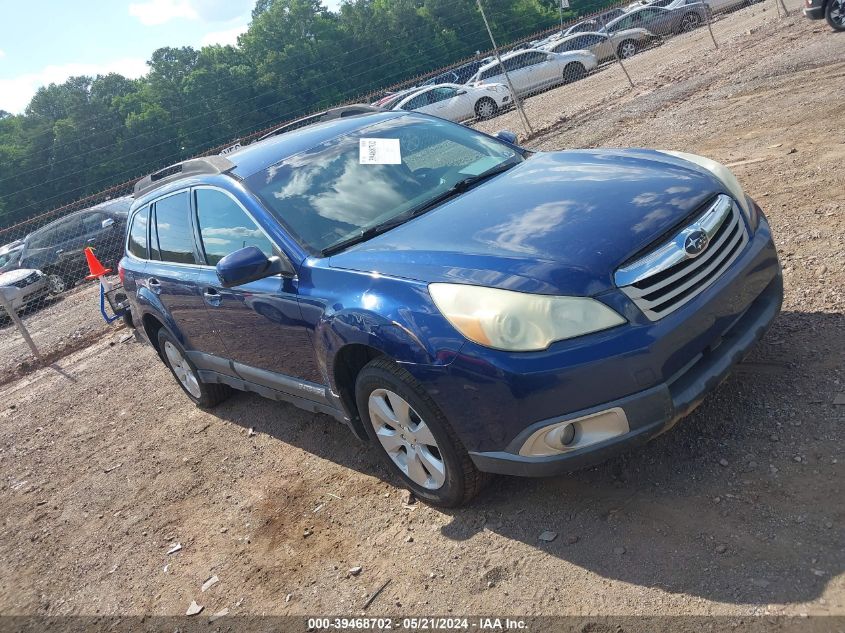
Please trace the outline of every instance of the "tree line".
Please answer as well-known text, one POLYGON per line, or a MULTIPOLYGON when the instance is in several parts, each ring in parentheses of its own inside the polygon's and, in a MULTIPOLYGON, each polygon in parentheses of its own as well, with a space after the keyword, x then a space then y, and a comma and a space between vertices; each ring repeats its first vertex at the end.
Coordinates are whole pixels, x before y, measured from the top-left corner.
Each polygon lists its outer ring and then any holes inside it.
MULTIPOLYGON (((134 80, 115 74, 71 77, 63 83, 41 87, 20 116, 0 111, 0 228, 197 154, 278 122, 342 102, 433 70, 490 49, 490 42, 474 0, 346 0, 337 12, 328 11, 319 0, 257 0, 248 30, 238 38, 238 46, 167 47, 156 50, 148 62, 149 74, 134 80)), ((498 43, 508 43, 555 25, 559 18, 557 0, 484 0, 485 10, 498 43)), ((579 14, 594 11, 608 0, 586 0, 578 4, 579 14)), ((576 14, 569 9, 564 16, 568 20, 576 14)))

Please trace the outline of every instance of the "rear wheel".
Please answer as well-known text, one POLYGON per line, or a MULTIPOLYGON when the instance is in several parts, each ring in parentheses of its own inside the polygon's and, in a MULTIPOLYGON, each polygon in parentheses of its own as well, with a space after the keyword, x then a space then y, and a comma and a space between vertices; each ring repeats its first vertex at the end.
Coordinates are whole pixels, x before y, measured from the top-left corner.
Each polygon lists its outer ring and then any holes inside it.
POLYGON ((618 47, 617 52, 619 57, 623 59, 627 59, 633 56, 637 53, 638 49, 637 41, 632 40, 624 40, 618 47))
POLYGON ((169 369, 187 396, 198 406, 208 408, 215 406, 224 400, 230 395, 231 389, 227 385, 207 383, 202 382, 194 365, 188 358, 183 348, 169 331, 163 327, 158 330, 158 345, 162 359, 169 369))
POLYGON ((680 30, 683 32, 691 31, 701 25, 702 21, 701 16, 696 13, 691 12, 684 15, 681 21, 680 30))
POLYGON ((845 0, 829 0, 825 12, 825 17, 827 22, 834 30, 841 31, 845 30, 845 0))
POLYGON ((579 62, 571 62, 564 67, 563 78, 565 83, 570 83, 582 79, 586 74, 586 68, 579 62))
POLYGON ((475 105, 475 113, 479 119, 489 119, 496 115, 498 111, 498 107, 496 103, 492 98, 486 97, 482 97, 475 105))
POLYGON ((368 434, 393 473, 419 498, 433 505, 448 507, 458 506, 470 501, 480 490, 489 477, 478 471, 443 414, 420 384, 406 371, 391 361, 381 358, 372 361, 362 369, 356 381, 356 401, 359 413, 368 434))

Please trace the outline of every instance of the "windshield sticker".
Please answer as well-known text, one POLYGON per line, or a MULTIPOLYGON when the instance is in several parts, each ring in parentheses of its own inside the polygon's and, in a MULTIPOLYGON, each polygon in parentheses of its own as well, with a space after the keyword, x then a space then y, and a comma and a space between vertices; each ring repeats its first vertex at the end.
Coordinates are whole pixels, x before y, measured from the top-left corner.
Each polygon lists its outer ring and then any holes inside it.
POLYGON ((380 165, 391 164, 401 164, 400 145, 399 139, 369 138, 361 138, 359 141, 359 163, 380 165))

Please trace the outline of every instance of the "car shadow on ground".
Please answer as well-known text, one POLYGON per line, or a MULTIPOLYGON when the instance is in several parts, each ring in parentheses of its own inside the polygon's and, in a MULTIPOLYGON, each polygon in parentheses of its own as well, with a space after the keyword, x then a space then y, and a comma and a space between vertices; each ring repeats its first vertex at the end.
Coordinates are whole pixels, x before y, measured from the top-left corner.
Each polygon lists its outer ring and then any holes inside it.
MULTIPOLYGON (((787 312, 780 315, 762 343, 704 403, 671 431, 642 448, 585 471, 548 479, 497 478, 468 508, 441 511, 450 518, 441 533, 450 540, 465 541, 486 530, 533 547, 607 578, 728 603, 759 604, 802 602, 820 598, 827 582, 845 570, 845 517, 841 465, 836 462, 844 444, 840 432, 844 408, 832 404, 836 391, 842 392, 845 314, 787 312)), ((268 434, 342 466, 390 481, 390 477, 374 448, 359 443, 327 416, 295 415, 286 404, 278 419, 263 419, 256 407, 257 396, 240 394, 214 412, 223 418, 268 434)))

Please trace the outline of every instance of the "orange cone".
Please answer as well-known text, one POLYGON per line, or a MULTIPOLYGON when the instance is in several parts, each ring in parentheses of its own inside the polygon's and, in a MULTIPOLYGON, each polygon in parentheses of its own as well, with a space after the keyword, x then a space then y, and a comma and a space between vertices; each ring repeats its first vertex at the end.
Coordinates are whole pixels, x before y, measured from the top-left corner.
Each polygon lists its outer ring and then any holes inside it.
POLYGON ((86 247, 84 251, 86 259, 90 272, 90 274, 84 279, 89 280, 97 279, 110 273, 112 269, 106 269, 99 260, 95 256, 91 247, 86 247))

